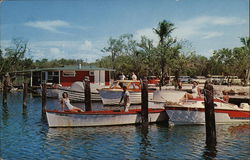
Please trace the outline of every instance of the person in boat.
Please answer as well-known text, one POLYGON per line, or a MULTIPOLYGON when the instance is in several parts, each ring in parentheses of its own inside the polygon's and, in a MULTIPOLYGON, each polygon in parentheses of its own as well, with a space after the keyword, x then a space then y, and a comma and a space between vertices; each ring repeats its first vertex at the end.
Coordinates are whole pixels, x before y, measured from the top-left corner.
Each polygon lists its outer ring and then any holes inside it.
POLYGON ((126 78, 124 74, 123 73, 119 76, 120 80, 125 80, 125 78, 126 78))
POLYGON ((83 110, 77 107, 73 106, 70 102, 69 98, 68 97, 68 93, 66 92, 65 91, 62 95, 61 104, 62 110, 63 112, 65 107, 66 107, 70 110, 68 111, 77 112, 85 112, 83 110))
POLYGON ((123 100, 123 104, 125 109, 124 108, 125 112, 128 112, 128 110, 130 106, 130 95, 128 91, 127 90, 127 86, 124 85, 122 88, 123 88, 122 96, 120 101, 119 104, 121 107, 121 103, 123 100))
POLYGON ((194 81, 193 84, 191 92, 192 91, 191 95, 190 93, 186 93, 185 96, 185 100, 190 99, 197 98, 201 98, 201 90, 198 86, 198 82, 194 81))
POLYGON ((132 74, 132 80, 135 80, 136 82, 137 78, 137 77, 133 71, 132 74))

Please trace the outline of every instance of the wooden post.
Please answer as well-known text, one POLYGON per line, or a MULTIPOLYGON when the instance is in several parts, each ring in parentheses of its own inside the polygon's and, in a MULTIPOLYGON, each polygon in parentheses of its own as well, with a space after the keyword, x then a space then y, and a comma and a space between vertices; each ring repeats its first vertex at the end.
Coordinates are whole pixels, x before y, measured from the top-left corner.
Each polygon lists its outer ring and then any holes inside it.
POLYGON ((9 73, 7 73, 4 75, 3 82, 3 105, 7 105, 7 95, 10 89, 11 84, 10 79, 9 73))
POLYGON ((27 106, 27 98, 28 90, 28 86, 27 82, 24 82, 23 85, 23 110, 25 110, 27 106))
POLYGON ((84 81, 85 81, 84 91, 85 95, 85 111, 91 111, 92 110, 91 105, 91 92, 90 85, 90 81, 88 76, 86 76, 84 81))
POLYGON ((44 117, 46 113, 46 109, 47 99, 47 93, 46 95, 47 92, 46 83, 43 83, 42 86, 42 116, 44 117))
POLYGON ((213 86, 207 82, 206 81, 204 88, 204 92, 205 98, 204 96, 205 106, 205 114, 206 132, 206 142, 207 146, 215 146, 216 144, 216 132, 215 117, 214 108, 213 91, 213 86))
POLYGON ((142 89, 141 90, 141 99, 142 103, 141 107, 142 119, 142 124, 145 125, 143 124, 147 125, 148 123, 148 83, 146 78, 144 78, 142 82, 141 80, 142 89))
POLYGON ((3 105, 6 105, 7 103, 7 96, 8 88, 7 90, 8 86, 7 88, 6 84, 4 79, 3 86, 3 105))

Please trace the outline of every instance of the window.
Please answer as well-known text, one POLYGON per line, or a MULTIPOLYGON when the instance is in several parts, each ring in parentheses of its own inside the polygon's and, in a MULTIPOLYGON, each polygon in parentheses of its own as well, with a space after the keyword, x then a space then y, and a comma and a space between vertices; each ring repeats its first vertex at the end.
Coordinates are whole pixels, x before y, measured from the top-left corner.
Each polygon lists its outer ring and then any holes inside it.
POLYGON ((89 71, 89 76, 94 76, 94 71, 89 71))
POLYGON ((75 77, 75 73, 76 75, 75 71, 63 71, 63 77, 75 77))

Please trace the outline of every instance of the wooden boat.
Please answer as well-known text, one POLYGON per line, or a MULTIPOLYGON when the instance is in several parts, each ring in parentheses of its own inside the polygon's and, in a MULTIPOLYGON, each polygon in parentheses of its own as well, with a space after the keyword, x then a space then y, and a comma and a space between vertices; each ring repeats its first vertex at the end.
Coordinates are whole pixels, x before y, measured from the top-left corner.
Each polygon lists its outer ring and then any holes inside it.
MULTIPOLYGON (((141 123, 141 110, 139 109, 132 109, 127 112, 122 111, 118 110, 98 111, 75 112, 68 111, 48 110, 46 112, 49 127, 77 127, 98 126, 123 125, 132 124, 136 124, 141 123)), ((167 120, 166 112, 162 109, 149 109, 148 111, 149 115, 148 115, 150 124, 151 123, 158 122, 161 122, 167 120)))
MULTIPOLYGON (((83 82, 77 81, 78 82, 74 82, 70 87, 71 88, 61 88, 63 87, 58 88, 58 94, 57 96, 59 99, 62 98, 62 94, 63 92, 67 92, 69 96, 70 101, 73 102, 84 102, 85 100, 85 96, 83 82)), ((104 87, 96 84, 90 84, 91 90, 91 100, 94 101, 101 101, 101 98, 97 90, 95 89, 99 88, 103 88, 104 87)))
MULTIPOLYGON (((173 123, 178 125, 193 124, 205 124, 205 114, 204 99, 200 98, 194 98, 196 99, 191 99, 186 101, 181 104, 173 103, 175 104, 167 104, 165 105, 165 109, 170 119, 173 123)), ((249 104, 245 103, 240 103, 242 104, 238 107, 239 106, 233 104, 227 103, 220 99, 214 99, 214 103, 215 107, 214 106, 215 116, 215 120, 217 124, 234 123, 239 122, 243 122, 250 123, 250 109, 249 104)))
MULTIPOLYGON (((140 81, 126 80, 117 80, 108 88, 97 89, 99 93, 101 98, 104 105, 112 105, 119 104, 122 94, 123 90, 122 87, 123 85, 127 86, 127 90, 129 91, 130 95, 130 100, 131 104, 141 104, 141 86, 140 81)), ((148 90, 148 94, 149 100, 153 98, 153 92, 156 90, 148 90)))

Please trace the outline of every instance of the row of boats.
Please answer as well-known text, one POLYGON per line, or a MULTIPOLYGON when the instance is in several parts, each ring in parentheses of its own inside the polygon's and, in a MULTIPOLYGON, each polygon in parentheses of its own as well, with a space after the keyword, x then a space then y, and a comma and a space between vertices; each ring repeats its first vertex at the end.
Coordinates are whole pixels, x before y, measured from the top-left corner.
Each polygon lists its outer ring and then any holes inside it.
MULTIPOLYGON (((205 114, 204 99, 200 98, 197 98, 185 100, 181 100, 185 93, 184 91, 177 91, 173 90, 161 91, 153 89, 149 89, 149 101, 148 118, 150 123, 161 122, 172 123, 176 125, 197 124, 205 124, 205 114)), ((62 111, 58 110, 46 110, 49 127, 73 127, 96 126, 122 125, 131 124, 137 124, 142 122, 142 115, 140 107, 135 109, 131 109, 127 112, 119 109, 96 111, 74 112, 67 110, 62 111)), ((92 92, 92 98, 94 94, 96 99, 100 97, 104 105, 113 105, 119 103, 122 92, 121 85, 126 85, 130 93, 132 103, 137 104, 141 104, 141 86, 139 81, 117 81, 108 88, 96 88, 97 93, 92 92)), ((228 103, 217 97, 214 101, 216 123, 220 124, 227 123, 250 123, 250 107, 248 103, 241 103, 240 106, 228 103)), ((70 93, 73 90, 71 89, 64 89, 63 92, 68 90, 69 98, 73 98, 70 93)), ((79 94, 83 96, 83 91, 78 90, 79 94)))

